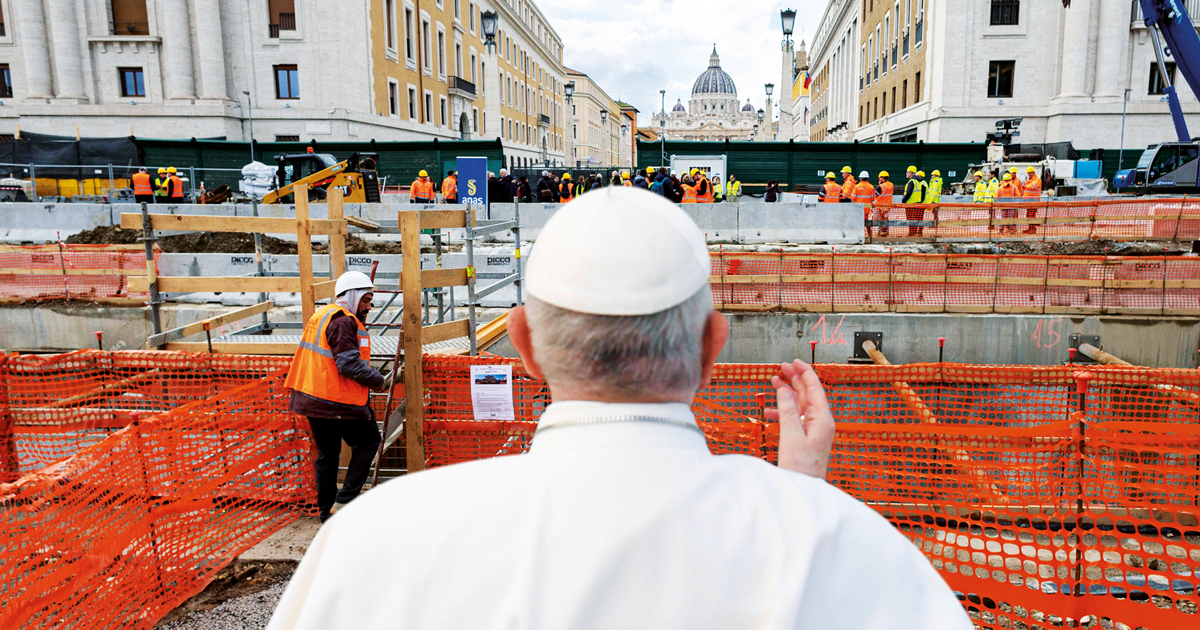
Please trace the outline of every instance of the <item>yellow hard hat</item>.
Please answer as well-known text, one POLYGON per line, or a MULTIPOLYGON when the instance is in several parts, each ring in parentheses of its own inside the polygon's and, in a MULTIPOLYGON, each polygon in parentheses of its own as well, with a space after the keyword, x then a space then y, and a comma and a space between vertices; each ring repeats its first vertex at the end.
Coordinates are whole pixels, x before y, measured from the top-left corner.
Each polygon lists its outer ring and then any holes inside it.
POLYGON ((646 173, 649 174, 653 174, 655 171, 656 170, 652 167, 647 167, 646 169, 646 173))
POLYGON ((983 172, 981 171, 976 171, 974 174, 975 177, 983 177, 983 172))
POLYGON ((168 167, 167 172, 171 174, 177 173, 177 172, 176 168, 172 166, 173 167, 168 167))
POLYGON ((564 173, 562 177, 562 179, 567 180, 571 179, 571 175, 568 173, 564 173))
POLYGON ((696 168, 692 168, 691 170, 690 168, 689 175, 691 176, 695 176, 699 171, 700 170, 696 168))
POLYGON ((1018 169, 1016 168, 1018 167, 1012 166, 1014 167, 1010 167, 1009 172, 1014 173, 1016 173, 1018 169))
POLYGON ((925 177, 925 175, 924 171, 917 171, 916 176, 919 177, 925 177))
POLYGON ((1036 168, 1034 166, 1030 166, 1028 167, 1027 167, 1026 171, 1032 173, 1036 172, 1036 168))
POLYGON ((157 169, 157 173, 160 174, 165 174, 167 173, 167 169, 161 167, 157 169))
POLYGON ((933 170, 931 174, 933 176, 941 176, 940 170, 933 170))
POLYGON ((890 177, 889 173, 886 171, 880 171, 878 177, 882 178, 889 177, 890 177))
POLYGON ((629 179, 630 177, 629 173, 625 172, 621 173, 621 178, 624 179, 629 179))
POLYGON ((426 170, 420 170, 418 174, 418 177, 428 177, 428 174, 426 170))
POLYGON ((835 173, 832 171, 827 171, 825 177, 827 179, 835 179, 836 177, 835 173))
POLYGON ((914 174, 917 170, 917 167, 911 165, 907 168, 907 172, 914 172, 914 174))
POLYGON ((851 174, 852 170, 850 166, 844 166, 841 170, 842 173, 851 174))
POLYGON ((1012 173, 1007 172, 1003 175, 1002 179, 1005 180, 1011 180, 1013 177, 1012 173))

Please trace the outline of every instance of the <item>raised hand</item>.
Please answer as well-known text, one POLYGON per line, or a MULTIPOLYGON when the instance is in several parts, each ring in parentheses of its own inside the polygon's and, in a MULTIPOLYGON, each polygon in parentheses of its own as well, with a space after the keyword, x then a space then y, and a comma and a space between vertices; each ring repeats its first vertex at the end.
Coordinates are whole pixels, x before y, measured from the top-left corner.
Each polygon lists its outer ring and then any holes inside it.
POLYGON ((772 386, 776 389, 778 408, 765 410, 766 418, 778 421, 780 425, 779 467, 823 479, 826 474, 835 431, 835 425, 823 386, 811 366, 797 359, 791 363, 781 363, 782 376, 772 376, 772 386))

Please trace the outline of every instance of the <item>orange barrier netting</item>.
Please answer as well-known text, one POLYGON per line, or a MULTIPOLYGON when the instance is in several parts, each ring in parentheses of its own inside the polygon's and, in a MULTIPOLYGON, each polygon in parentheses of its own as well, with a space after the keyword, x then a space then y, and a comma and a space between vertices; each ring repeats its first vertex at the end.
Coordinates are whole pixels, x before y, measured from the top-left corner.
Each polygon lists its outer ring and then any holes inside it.
MULTIPOLYGON (((0 246, 0 300, 57 300, 121 302, 145 302, 149 297, 148 293, 129 292, 127 276, 147 276, 144 247, 135 245, 73 245, 61 243, 38 246, 0 246)), ((156 266, 161 251, 155 250, 156 266)))
POLYGON ((290 392, 282 386, 287 358, 186 355, 175 353, 104 353, 90 351, 52 358, 5 356, 1 408, 6 428, 5 452, 9 463, 70 455, 0 487, 0 627, 150 628, 167 612, 205 587, 216 573, 241 553, 300 516, 316 514, 311 445, 305 420, 286 411, 290 392), (67 413, 41 411, 56 397, 73 400, 67 413), (193 401, 155 416, 156 412, 189 400, 193 401))
POLYGON ((954 241, 1025 240, 1065 241, 1095 239, 1165 241, 1200 239, 1200 198, 1147 198, 1123 197, 1081 201, 1008 201, 993 203, 954 203, 876 207, 865 209, 867 220, 886 223, 867 224, 866 235, 869 241, 909 241, 915 238, 954 241), (893 222, 922 222, 914 224, 893 222))
POLYGON ((722 310, 833 312, 903 312, 1200 315, 1200 258, 1175 256, 1025 256, 865 253, 780 253, 713 253, 711 285, 715 307, 722 310))
MULTIPOLYGON (((1200 371, 1089 366, 1009 367, 917 363, 905 366, 817 365, 839 425, 828 480, 873 507, 918 547, 957 593, 973 620, 986 629, 1076 627, 1171 629, 1200 626, 1196 599, 1200 552, 1200 371)), ((524 452, 550 396, 544 382, 531 378, 516 359, 426 356, 424 360, 426 457, 429 467, 524 452), (516 421, 473 421, 468 368, 473 363, 512 363, 516 421)), ((769 378, 778 371, 773 365, 717 365, 712 384, 700 393, 693 408, 714 453, 743 453, 776 460, 779 425, 763 420, 762 407, 775 405, 769 378)))

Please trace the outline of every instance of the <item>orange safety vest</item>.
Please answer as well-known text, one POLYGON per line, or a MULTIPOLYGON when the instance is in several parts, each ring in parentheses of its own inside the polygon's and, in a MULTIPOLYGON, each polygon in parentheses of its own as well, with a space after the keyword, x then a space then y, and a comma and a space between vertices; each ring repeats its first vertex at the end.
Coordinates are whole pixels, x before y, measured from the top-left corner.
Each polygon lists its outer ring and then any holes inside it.
POLYGON ((629 180, 625 179, 627 180, 623 180, 622 185, 625 187, 632 187, 632 184, 629 180))
POLYGON ((876 206, 892 206, 894 199, 894 184, 888 180, 880 183, 879 187, 880 193, 875 199, 874 204, 876 206))
MULTIPOLYGON (((696 198, 698 203, 714 203, 714 191, 711 182, 701 174, 700 180, 706 183, 707 192, 703 194, 698 193, 696 198)), ((700 186, 698 181, 695 188, 698 190, 700 186)))
POLYGON ((692 203, 699 203, 699 198, 697 192, 697 186, 690 186, 686 184, 682 184, 682 186, 684 193, 681 203, 687 204, 692 203))
POLYGON ((171 187, 171 198, 181 199, 184 197, 182 181, 177 175, 170 175, 168 179, 171 187))
POLYGON ((147 173, 139 172, 133 174, 131 178, 135 195, 153 195, 153 190, 150 175, 147 173))
POLYGON ((450 176, 444 179, 441 186, 441 190, 444 200, 450 198, 457 199, 457 182, 456 177, 450 176))
POLYGON ((366 405, 370 391, 367 387, 341 375, 338 371, 332 351, 325 334, 328 323, 334 313, 339 312, 354 319, 358 329, 360 358, 369 362, 371 355, 370 339, 363 323, 341 305, 335 303, 320 307, 305 324, 302 338, 295 354, 285 383, 286 387, 323 400, 352 405, 366 405))
POLYGON ((561 182, 559 186, 560 198, 560 203, 566 203, 572 200, 574 196, 572 192, 573 186, 571 180, 561 182))
POLYGON ((825 197, 821 200, 826 203, 839 203, 842 189, 841 186, 832 180, 827 180, 823 187, 825 197))
POLYGON ((841 195, 846 199, 853 199, 857 182, 853 176, 847 176, 842 186, 841 195))
POLYGON ((1019 186, 1011 180, 1001 183, 997 193, 997 198, 1018 198, 1022 196, 1019 186))
POLYGON ((858 203, 871 204, 875 196, 875 188, 867 181, 861 181, 856 183, 851 195, 850 196, 851 200, 858 203))
POLYGON ((419 178, 412 183, 410 190, 410 200, 424 199, 430 201, 434 200, 433 186, 431 180, 419 178))
POLYGON ((1042 190, 1042 182, 1039 176, 1035 174, 1031 174, 1026 180, 1023 185, 1024 197, 1040 198, 1042 190))

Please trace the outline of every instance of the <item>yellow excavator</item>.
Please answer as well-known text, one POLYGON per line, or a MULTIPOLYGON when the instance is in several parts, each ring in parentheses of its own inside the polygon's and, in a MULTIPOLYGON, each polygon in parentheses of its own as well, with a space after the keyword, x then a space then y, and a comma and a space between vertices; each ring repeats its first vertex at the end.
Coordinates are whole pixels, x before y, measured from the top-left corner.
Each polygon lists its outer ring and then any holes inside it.
POLYGON ((330 186, 341 187, 345 203, 380 203, 380 187, 377 171, 378 153, 354 153, 346 160, 338 162, 331 154, 310 153, 277 155, 276 189, 264 195, 263 204, 282 203, 293 195, 295 187, 300 184, 307 184, 309 201, 320 201, 324 199, 330 186))

